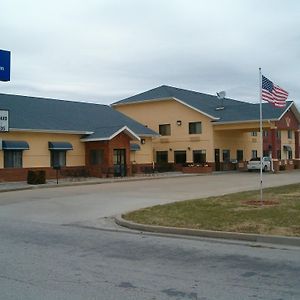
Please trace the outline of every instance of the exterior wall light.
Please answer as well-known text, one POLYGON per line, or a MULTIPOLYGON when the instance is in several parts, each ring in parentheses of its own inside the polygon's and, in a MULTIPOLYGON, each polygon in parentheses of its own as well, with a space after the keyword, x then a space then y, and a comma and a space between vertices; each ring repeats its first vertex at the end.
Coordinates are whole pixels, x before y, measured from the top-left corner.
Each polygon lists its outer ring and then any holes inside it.
POLYGON ((181 120, 177 120, 177 125, 180 126, 182 125, 182 121, 181 120))
POLYGON ((145 139, 141 139, 141 144, 145 144, 145 139))

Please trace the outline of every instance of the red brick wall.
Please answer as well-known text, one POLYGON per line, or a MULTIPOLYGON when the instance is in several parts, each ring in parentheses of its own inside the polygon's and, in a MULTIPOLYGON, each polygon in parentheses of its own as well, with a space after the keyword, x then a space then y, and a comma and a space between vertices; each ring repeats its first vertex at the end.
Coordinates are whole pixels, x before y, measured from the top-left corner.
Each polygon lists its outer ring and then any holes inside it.
MULTIPOLYGON (((277 150, 282 148, 281 147, 281 140, 279 137, 278 139, 276 134, 277 130, 285 130, 291 129, 291 130, 295 131, 295 139, 298 139, 296 130, 297 131, 299 127, 299 123, 294 115, 291 111, 288 111, 281 119, 281 120, 275 123, 277 127, 277 129, 273 129, 268 131, 268 136, 263 138, 263 149, 266 150, 270 150, 269 146, 273 146, 272 149, 272 156, 273 158, 277 158, 277 150)), ((297 158, 299 155, 299 147, 296 146, 295 157, 297 158)))
MULTIPOLYGON (((49 167, 45 167, 41 168, 14 168, 0 169, 0 182, 25 181, 27 180, 27 174, 29 170, 45 170, 46 172, 46 179, 52 179, 56 178, 56 170, 53 169, 49 167)), ((78 166, 74 167, 65 167, 60 171, 58 172, 59 178, 67 177, 67 172, 65 171, 85 170, 85 166, 78 166)))
POLYGON ((292 112, 290 111, 288 111, 281 119, 280 121, 276 122, 276 125, 279 130, 284 130, 291 129, 296 130, 299 128, 299 124, 296 118, 292 112))
POLYGON ((106 172, 105 170, 107 169, 109 165, 108 160, 109 162, 109 148, 108 141, 97 141, 93 142, 86 142, 85 145, 85 163, 88 170, 91 176, 96 177, 102 177, 102 174, 105 174, 106 172), (91 165, 90 162, 90 151, 92 150, 103 150, 103 155, 104 155, 103 159, 103 163, 98 165, 91 165))
POLYGON ((121 133, 109 141, 104 141, 86 142, 85 145, 86 154, 85 160, 87 168, 91 176, 99 177, 112 176, 113 164, 113 149, 126 149, 127 176, 131 175, 130 154, 130 137, 123 133, 121 133), (98 165, 90 165, 90 151, 98 149, 102 149, 104 153, 104 158, 102 163, 98 165))

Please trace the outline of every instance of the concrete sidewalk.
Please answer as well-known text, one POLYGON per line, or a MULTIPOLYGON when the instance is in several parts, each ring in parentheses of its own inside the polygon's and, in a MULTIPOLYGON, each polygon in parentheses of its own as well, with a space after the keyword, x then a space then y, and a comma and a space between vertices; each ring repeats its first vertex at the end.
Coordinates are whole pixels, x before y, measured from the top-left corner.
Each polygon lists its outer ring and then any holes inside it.
POLYGON ((67 178, 62 178, 58 180, 58 184, 56 179, 52 179, 48 180, 45 184, 33 185, 28 184, 24 181, 16 182, 0 182, 0 192, 6 192, 24 190, 40 189, 45 188, 51 188, 69 186, 92 185, 118 182, 139 181, 164 178, 184 177, 199 176, 204 176, 208 174, 186 174, 179 172, 166 172, 164 173, 145 174, 129 177, 125 177, 103 178, 89 177, 67 178))

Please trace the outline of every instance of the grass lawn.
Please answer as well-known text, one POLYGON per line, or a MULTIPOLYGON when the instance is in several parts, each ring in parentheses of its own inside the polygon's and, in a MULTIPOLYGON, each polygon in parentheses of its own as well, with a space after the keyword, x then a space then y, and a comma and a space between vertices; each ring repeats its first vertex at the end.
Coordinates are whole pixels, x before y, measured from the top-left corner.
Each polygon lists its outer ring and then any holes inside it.
POLYGON ((252 191, 230 194, 224 196, 199 199, 185 201, 164 205, 159 205, 152 207, 139 210, 123 215, 123 218, 137 223, 175 227, 212 230, 248 233, 254 233, 275 235, 296 236, 300 236, 300 184, 294 184, 272 188, 264 189, 263 195, 264 200, 276 202, 274 205, 249 205, 246 201, 260 200, 260 195, 259 191, 252 191))

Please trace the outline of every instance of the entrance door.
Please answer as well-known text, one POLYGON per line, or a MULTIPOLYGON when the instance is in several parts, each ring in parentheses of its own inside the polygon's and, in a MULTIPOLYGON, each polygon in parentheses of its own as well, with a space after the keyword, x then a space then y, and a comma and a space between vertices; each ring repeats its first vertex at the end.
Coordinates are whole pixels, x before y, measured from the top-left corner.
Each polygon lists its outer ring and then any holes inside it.
POLYGON ((220 149, 215 149, 215 169, 216 171, 220 171, 220 149))
POLYGON ((114 176, 118 177, 122 177, 126 176, 126 150, 124 149, 114 149, 113 155, 114 171, 114 176))

